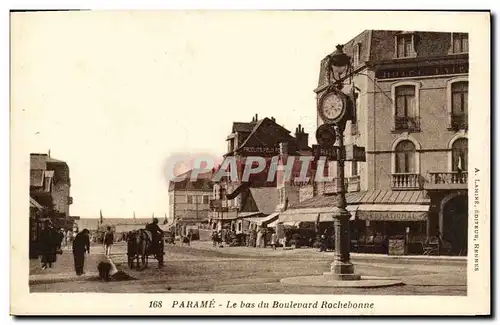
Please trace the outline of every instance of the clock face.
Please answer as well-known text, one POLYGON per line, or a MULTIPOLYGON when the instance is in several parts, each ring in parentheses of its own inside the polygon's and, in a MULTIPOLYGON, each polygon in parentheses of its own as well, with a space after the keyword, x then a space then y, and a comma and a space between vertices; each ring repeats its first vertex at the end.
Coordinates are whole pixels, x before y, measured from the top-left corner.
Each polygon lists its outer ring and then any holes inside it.
POLYGON ((332 94, 329 94, 323 99, 321 108, 323 114, 326 119, 333 120, 337 119, 343 112, 344 106, 344 102, 340 95, 335 93, 330 93, 332 94))

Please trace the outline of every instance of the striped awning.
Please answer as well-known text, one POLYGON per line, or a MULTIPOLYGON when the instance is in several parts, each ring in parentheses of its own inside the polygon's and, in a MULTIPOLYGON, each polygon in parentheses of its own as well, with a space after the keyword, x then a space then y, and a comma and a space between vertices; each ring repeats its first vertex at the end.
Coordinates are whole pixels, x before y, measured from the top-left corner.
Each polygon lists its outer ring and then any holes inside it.
POLYGON ((428 213, 430 206, 428 205, 397 204, 392 205, 378 204, 362 204, 358 206, 356 213, 357 218, 361 220, 380 221, 423 221, 427 220, 428 213))

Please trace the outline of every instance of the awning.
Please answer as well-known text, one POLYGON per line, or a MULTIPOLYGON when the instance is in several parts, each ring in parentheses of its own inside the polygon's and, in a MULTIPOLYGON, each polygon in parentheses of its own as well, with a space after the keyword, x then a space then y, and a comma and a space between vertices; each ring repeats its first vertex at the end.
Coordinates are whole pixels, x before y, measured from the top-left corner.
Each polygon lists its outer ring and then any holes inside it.
MULTIPOLYGON (((293 209, 287 210, 280 215, 279 221, 284 223, 289 221, 296 222, 334 222, 334 215, 339 212, 338 208, 334 206, 331 207, 313 208, 293 209)), ((350 212, 351 216, 350 220, 354 220, 357 206, 347 206, 346 210, 350 212)))
POLYGON ((260 212, 239 212, 238 214, 238 218, 245 218, 258 215, 262 213, 260 212))
POLYGON ((430 206, 428 205, 397 204, 392 205, 386 204, 360 204, 355 215, 361 220, 382 221, 423 221, 427 220, 427 216, 430 206))
POLYGON ((267 227, 272 228, 276 227, 278 224, 279 223, 279 219, 277 219, 271 222, 272 223, 267 224, 267 227))
POLYGON ((278 221, 280 213, 279 212, 275 212, 261 219, 261 224, 265 226, 269 226, 271 223, 276 222, 278 221))
POLYGON ((30 198, 30 207, 31 207, 35 208, 39 210, 43 210, 43 208, 36 200, 31 197, 30 198))

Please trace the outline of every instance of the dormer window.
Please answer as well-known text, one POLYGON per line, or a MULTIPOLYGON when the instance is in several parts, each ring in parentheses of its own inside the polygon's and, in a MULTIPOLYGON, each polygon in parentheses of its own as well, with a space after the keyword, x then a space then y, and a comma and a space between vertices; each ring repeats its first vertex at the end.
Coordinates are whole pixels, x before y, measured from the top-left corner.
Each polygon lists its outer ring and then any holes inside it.
POLYGON ((451 46, 450 53, 456 54, 461 53, 466 53, 469 51, 468 40, 468 34, 466 33, 452 33, 451 36, 451 46))
POLYGON ((395 38, 396 49, 395 47, 396 58, 401 58, 416 57, 415 42, 415 37, 414 33, 408 32, 404 32, 396 35, 395 38))

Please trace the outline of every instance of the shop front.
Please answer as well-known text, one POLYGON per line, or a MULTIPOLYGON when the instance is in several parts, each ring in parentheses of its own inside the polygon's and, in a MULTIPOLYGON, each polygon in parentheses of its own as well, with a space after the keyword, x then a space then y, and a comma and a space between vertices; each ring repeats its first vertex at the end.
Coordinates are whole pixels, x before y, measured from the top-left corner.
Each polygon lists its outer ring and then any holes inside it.
POLYGON ((360 204, 356 211, 356 218, 351 229, 351 241, 353 245, 353 251, 364 253, 376 253, 394 255, 423 254, 428 240, 427 230, 429 205, 423 204, 360 204))

